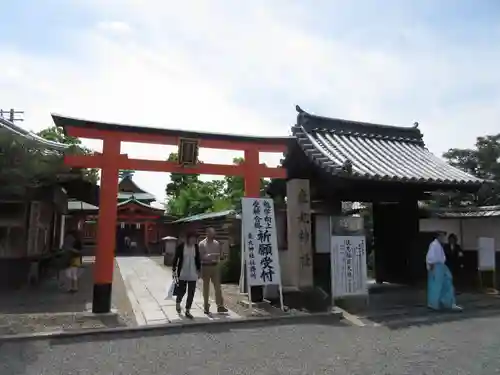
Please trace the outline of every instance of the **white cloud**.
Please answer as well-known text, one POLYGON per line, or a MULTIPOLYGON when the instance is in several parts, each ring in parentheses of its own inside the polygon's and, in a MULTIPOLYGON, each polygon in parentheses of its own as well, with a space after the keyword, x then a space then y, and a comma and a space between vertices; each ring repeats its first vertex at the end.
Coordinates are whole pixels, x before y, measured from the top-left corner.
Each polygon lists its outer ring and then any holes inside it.
POLYGON ((127 23, 119 21, 102 21, 97 24, 98 29, 108 32, 118 34, 127 34, 131 32, 132 30, 130 26, 127 23))
MULTIPOLYGON (((94 13, 94 27, 73 31, 73 55, 40 55, 17 49, 3 49, 0 53, 0 65, 9 73, 0 77, 0 103, 26 110, 26 125, 36 130, 50 125, 50 111, 92 119, 150 126, 244 134, 285 135, 295 120, 294 104, 298 104, 315 113, 352 119, 410 126, 418 120, 430 149, 439 154, 450 147, 470 147, 476 136, 497 131, 500 114, 498 52, 462 51, 459 45, 443 45, 437 36, 420 27, 407 28, 398 33, 402 44, 388 49, 380 43, 360 44, 337 35, 319 33, 304 24, 305 15, 311 18, 322 9, 261 0, 252 2, 192 1, 82 0, 81 5, 94 13), (449 94, 484 82, 497 85, 487 100, 456 104, 444 103, 449 94)), ((162 198, 167 176, 143 172, 136 175, 143 187, 162 198)), ((145 145, 125 145, 123 150, 133 156, 158 159, 172 150, 145 145)), ((208 162, 229 162, 236 154, 205 151, 201 155, 208 162)), ((277 162, 280 156, 262 158, 267 162, 277 162)), ((361 27, 352 21, 352 29, 358 31, 361 27)))

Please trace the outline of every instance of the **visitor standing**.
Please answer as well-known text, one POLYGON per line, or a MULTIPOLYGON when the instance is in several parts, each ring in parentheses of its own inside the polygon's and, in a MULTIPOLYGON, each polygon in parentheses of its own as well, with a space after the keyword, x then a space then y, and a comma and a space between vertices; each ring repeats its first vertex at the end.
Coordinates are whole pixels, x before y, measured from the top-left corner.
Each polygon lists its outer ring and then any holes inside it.
POLYGON ((78 286, 79 270, 82 264, 82 244, 76 231, 70 231, 66 236, 64 241, 63 248, 67 255, 68 262, 67 267, 65 270, 65 276, 70 280, 70 285, 68 291, 73 293, 78 291, 78 286))
POLYGON ((227 308, 224 305, 221 287, 220 274, 220 262, 222 254, 220 243, 215 238, 215 230, 211 227, 207 229, 206 236, 199 244, 201 259, 201 269, 203 284, 204 312, 208 315, 210 312, 209 298, 210 290, 210 281, 214 285, 215 299, 218 313, 224 313, 228 312, 227 308))
POLYGON ((187 289, 187 296, 185 308, 185 317, 192 319, 193 317, 190 311, 194 297, 196 288, 196 284, 200 274, 201 267, 199 247, 197 243, 197 235, 193 232, 186 233, 186 240, 176 248, 172 266, 173 276, 178 279, 178 285, 176 291, 176 309, 177 313, 181 314, 181 303, 187 289))
POLYGON ((454 280, 455 287, 462 285, 465 280, 465 256, 463 250, 458 242, 458 238, 456 234, 452 233, 448 236, 448 242, 444 245, 444 249, 446 257, 447 263, 453 276, 454 280))
POLYGON ((453 277, 446 263, 446 256, 443 248, 443 244, 445 241, 445 234, 440 232, 431 243, 427 252, 426 261, 428 273, 428 307, 433 310, 439 310, 443 307, 450 310, 460 311, 463 309, 457 305, 455 299, 455 293, 453 285, 453 277))

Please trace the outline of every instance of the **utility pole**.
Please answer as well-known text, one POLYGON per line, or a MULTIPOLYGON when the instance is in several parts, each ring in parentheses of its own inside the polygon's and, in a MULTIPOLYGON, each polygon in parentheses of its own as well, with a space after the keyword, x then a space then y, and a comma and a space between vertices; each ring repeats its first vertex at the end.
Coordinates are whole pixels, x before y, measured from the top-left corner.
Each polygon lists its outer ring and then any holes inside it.
POLYGON ((25 114, 24 113, 24 111, 18 111, 13 109, 7 110, 0 109, 0 117, 2 118, 6 118, 6 116, 8 116, 8 120, 13 123, 17 121, 24 121, 24 119, 23 118, 19 118, 16 116, 25 114))

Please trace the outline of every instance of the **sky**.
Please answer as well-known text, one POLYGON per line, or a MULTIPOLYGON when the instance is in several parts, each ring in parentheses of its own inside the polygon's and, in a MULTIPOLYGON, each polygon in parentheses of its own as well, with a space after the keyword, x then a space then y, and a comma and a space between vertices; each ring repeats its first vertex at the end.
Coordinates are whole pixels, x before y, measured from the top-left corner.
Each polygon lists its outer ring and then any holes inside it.
MULTIPOLYGON (((314 114, 390 125, 411 126, 417 121, 429 149, 438 155, 453 147, 472 148, 477 136, 500 133, 500 0, 383 0, 317 0, 313 1, 285 0, 224 1, 220 0, 18 0, 3 2, 0 29, 0 108, 25 110, 23 126, 35 132, 52 125, 50 114, 54 113, 94 120, 167 128, 268 136, 288 135, 296 120, 295 104, 314 114)), ((164 160, 174 149, 166 146, 122 144, 122 152, 132 157, 164 160)), ((141 187, 163 200, 168 173, 137 172, 134 179, 141 187)), ((206 162, 228 164, 243 153, 218 150, 201 150, 200 159, 206 162)), ((278 154, 261 154, 261 161, 275 166, 282 156, 278 154)), ((99 152, 103 146, 94 140, 85 144, 99 152)))

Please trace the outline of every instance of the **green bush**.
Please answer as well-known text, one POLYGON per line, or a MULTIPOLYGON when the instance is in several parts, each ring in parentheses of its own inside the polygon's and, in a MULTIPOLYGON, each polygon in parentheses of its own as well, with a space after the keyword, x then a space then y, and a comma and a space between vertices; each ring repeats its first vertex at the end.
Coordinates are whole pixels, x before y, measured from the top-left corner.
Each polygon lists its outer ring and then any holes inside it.
POLYGON ((241 253, 239 245, 231 245, 229 251, 229 255, 228 259, 224 260, 221 265, 221 283, 232 284, 238 283, 240 278, 241 260, 241 253))

